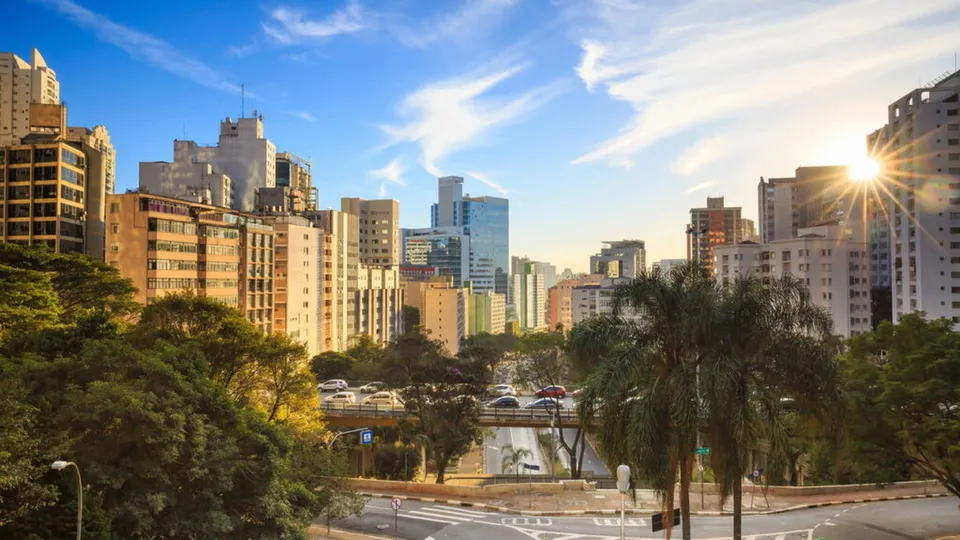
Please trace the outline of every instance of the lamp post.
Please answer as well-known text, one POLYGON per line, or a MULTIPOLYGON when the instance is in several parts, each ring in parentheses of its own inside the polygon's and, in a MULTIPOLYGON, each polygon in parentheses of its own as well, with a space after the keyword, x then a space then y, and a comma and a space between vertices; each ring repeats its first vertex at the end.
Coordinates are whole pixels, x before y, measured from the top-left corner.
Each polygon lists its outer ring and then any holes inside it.
POLYGON ((76 470, 78 485, 78 506, 77 517, 76 536, 77 540, 81 540, 82 528, 82 511, 83 507, 82 488, 83 490, 81 475, 78 467, 75 463, 59 460, 52 463, 51 469, 59 471, 71 466, 76 470))

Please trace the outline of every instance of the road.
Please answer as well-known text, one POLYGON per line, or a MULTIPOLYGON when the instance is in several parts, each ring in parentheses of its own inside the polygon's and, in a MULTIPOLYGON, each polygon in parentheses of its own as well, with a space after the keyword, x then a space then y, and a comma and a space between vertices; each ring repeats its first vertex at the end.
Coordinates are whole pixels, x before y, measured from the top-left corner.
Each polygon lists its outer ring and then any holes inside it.
MULTIPOLYGON (((611 517, 524 517, 460 507, 404 501, 398 516, 399 531, 394 529, 394 513, 388 499, 370 499, 362 516, 338 521, 336 526, 340 528, 408 539, 463 540, 495 538, 499 540, 559 540, 584 540, 613 539, 619 537, 619 519, 611 517)), ((744 516, 744 540, 810 540, 820 538, 827 540, 924 540, 944 535, 960 533, 960 518, 955 497, 817 508, 767 516, 744 516)), ((692 538, 700 540, 722 540, 731 538, 731 517, 693 517, 692 522, 692 538)), ((662 532, 652 533, 649 518, 628 517, 625 523, 628 538, 636 540, 651 540, 663 538, 662 532)), ((673 538, 680 537, 677 530, 673 538)))

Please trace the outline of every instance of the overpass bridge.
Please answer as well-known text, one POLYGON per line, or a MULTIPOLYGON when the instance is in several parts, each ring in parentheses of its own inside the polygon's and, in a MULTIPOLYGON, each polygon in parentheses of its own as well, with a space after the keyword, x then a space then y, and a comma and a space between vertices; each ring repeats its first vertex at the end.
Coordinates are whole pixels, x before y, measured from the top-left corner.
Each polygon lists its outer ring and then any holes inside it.
MULTIPOLYGON (((550 427, 552 419, 555 427, 574 428, 581 425, 574 409, 561 409, 557 418, 557 411, 550 409, 516 409, 481 407, 479 417, 480 425, 487 427, 526 427, 537 428, 550 427)), ((327 424, 340 427, 361 426, 394 426, 406 419, 417 421, 413 415, 409 415, 403 406, 347 404, 324 403, 320 404, 327 424)))

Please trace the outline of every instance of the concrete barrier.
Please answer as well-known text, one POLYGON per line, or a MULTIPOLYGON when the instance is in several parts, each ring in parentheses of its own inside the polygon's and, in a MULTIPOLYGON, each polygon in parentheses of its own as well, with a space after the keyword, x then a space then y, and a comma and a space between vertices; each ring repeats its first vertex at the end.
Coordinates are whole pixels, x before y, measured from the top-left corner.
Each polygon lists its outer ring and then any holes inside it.
MULTIPOLYGON (((880 485, 876 484, 819 485, 815 486, 766 486, 766 493, 786 497, 797 497, 818 495, 852 493, 868 491, 874 491, 880 489, 925 488, 931 493, 938 493, 945 490, 940 483, 934 480, 925 481, 911 481, 880 485)), ((759 485, 745 485, 743 487, 743 492, 761 494, 764 488, 759 485)), ((718 485, 706 482, 703 486, 703 493, 718 493, 718 485)), ((691 487, 691 493, 700 493, 701 487, 698 482, 692 482, 691 487)))

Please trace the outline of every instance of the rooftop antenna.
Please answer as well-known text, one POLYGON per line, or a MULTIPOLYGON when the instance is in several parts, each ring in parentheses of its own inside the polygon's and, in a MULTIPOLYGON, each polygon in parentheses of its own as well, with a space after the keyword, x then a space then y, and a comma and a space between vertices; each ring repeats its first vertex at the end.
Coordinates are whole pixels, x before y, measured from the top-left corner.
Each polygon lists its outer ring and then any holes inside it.
POLYGON ((241 113, 240 118, 243 118, 245 113, 245 86, 243 82, 241 84, 241 113))

